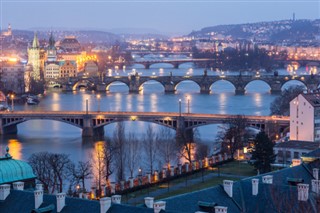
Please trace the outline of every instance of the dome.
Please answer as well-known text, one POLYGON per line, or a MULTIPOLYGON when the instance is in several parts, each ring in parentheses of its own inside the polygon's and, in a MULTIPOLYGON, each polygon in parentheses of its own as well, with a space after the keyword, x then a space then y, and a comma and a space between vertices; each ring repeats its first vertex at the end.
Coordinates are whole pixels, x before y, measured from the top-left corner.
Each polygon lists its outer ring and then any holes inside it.
POLYGON ((6 183, 10 183, 18 181, 22 181, 36 178, 36 177, 33 172, 32 167, 27 163, 23 161, 17 160, 15 160, 10 157, 1 157, 0 160, 0 185, 6 183))

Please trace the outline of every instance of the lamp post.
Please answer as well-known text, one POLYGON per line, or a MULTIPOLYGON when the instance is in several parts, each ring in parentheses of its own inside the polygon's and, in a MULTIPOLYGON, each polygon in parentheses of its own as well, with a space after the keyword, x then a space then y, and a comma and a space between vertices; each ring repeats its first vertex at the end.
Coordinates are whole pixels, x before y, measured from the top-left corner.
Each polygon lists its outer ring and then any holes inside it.
POLYGON ((88 99, 86 99, 86 114, 88 114, 88 99))
POLYGON ((191 97, 187 96, 187 112, 189 115, 190 111, 190 98, 191 97))
POLYGON ((12 94, 10 95, 11 99, 11 107, 13 113, 14 110, 14 94, 12 94))
POLYGON ((179 99, 179 115, 181 118, 181 99, 179 99))
POLYGON ((99 94, 97 95, 98 103, 98 112, 100 112, 100 103, 101 95, 99 94))

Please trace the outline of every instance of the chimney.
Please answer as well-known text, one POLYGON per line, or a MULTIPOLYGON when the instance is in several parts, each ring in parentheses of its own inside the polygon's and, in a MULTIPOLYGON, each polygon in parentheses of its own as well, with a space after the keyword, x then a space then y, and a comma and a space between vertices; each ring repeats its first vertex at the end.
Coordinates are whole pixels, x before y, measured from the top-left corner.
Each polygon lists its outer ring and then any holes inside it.
POLYGON ((145 197, 144 200, 145 200, 145 204, 147 208, 153 208, 154 200, 154 198, 152 197, 145 197))
POLYGON ((227 213, 227 207, 221 206, 217 206, 213 207, 215 208, 215 213, 227 213))
POLYGON ((43 184, 36 184, 36 190, 43 190, 43 184))
POLYGON ((259 179, 252 179, 252 195, 258 195, 258 191, 259 179))
POLYGON ((320 194, 320 180, 317 180, 313 179, 312 181, 311 179, 312 187, 312 191, 316 193, 316 194, 320 194))
POLYGON ((104 197, 100 199, 100 213, 106 213, 109 209, 111 206, 111 198, 109 197, 104 197))
POLYGON ((64 193, 58 193, 57 195, 56 193, 57 205, 57 211, 58 213, 61 212, 65 205, 65 200, 66 194, 64 193))
POLYGON ((155 202, 153 205, 154 209, 154 213, 158 213, 162 210, 164 210, 165 212, 166 202, 164 201, 157 201, 159 202, 155 202))
POLYGON ((224 180, 223 182, 223 186, 225 191, 229 196, 230 197, 232 197, 233 193, 233 181, 231 180, 224 180))
POLYGON ((266 184, 272 184, 273 182, 273 176, 271 175, 267 175, 262 177, 262 182, 266 184))
POLYGON ((111 199, 112 203, 119 204, 121 204, 121 195, 114 195, 110 197, 112 198, 111 199))
POLYGON ((319 169, 317 168, 313 168, 313 176, 317 181, 319 178, 319 169))
POLYGON ((35 203, 35 209, 38 209, 41 205, 43 202, 43 190, 36 190, 34 191, 35 203))
POLYGON ((14 182, 13 185, 13 189, 16 190, 20 190, 20 191, 24 190, 24 182, 14 182))
POLYGON ((8 184, 2 184, 4 185, 0 185, 0 202, 1 200, 4 201, 10 193, 10 185, 8 184))
POLYGON ((301 184, 297 184, 298 192, 298 201, 307 201, 308 199, 309 184, 303 184, 299 183, 301 184))

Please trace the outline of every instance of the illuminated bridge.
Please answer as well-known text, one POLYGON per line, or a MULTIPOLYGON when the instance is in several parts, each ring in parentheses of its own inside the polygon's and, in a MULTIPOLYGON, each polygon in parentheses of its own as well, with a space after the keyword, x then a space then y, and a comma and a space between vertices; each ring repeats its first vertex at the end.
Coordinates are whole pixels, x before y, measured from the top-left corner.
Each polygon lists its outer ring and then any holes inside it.
MULTIPOLYGON (((184 134, 189 138, 193 138, 193 128, 213 124, 222 124, 237 115, 206 114, 194 113, 157 112, 100 112, 68 111, 16 111, 12 112, 0 112, 0 134, 17 134, 17 125, 26 121, 43 119, 63 122, 77 127, 82 129, 82 137, 103 136, 104 134, 104 126, 112 123, 126 121, 141 121, 155 123, 176 130, 177 135, 184 134)), ((268 131, 272 128, 282 129, 289 126, 289 117, 263 116, 245 116, 248 122, 248 126, 253 126, 268 131)))
POLYGON ((196 63, 203 63, 209 65, 210 62, 214 62, 216 60, 212 59, 195 59, 189 58, 191 59, 177 59, 173 60, 167 59, 160 60, 162 59, 156 60, 138 60, 133 62, 133 64, 140 64, 144 65, 145 69, 149 69, 151 65, 161 63, 165 63, 172 64, 174 68, 178 69, 180 64, 191 62, 196 63))
POLYGON ((129 89, 129 93, 137 93, 143 89, 143 85, 148 82, 153 81, 159 82, 163 86, 165 93, 174 93, 181 82, 186 81, 191 81, 197 84, 200 88, 200 93, 209 94, 211 90, 212 85, 219 81, 223 81, 231 83, 234 86, 236 94, 244 94, 246 86, 251 82, 256 81, 263 81, 270 87, 271 93, 275 94, 280 93, 284 84, 290 81, 298 81, 305 85, 308 90, 316 90, 320 85, 320 75, 281 75, 277 76, 273 75, 262 75, 258 74, 246 75, 208 75, 206 70, 203 75, 191 76, 141 76, 137 74, 128 76, 116 76, 106 77, 102 80, 97 77, 87 78, 79 78, 57 79, 51 87, 58 86, 62 86, 64 91, 75 91, 80 87, 84 87, 103 92, 108 91, 110 86, 114 83, 124 83, 129 89))

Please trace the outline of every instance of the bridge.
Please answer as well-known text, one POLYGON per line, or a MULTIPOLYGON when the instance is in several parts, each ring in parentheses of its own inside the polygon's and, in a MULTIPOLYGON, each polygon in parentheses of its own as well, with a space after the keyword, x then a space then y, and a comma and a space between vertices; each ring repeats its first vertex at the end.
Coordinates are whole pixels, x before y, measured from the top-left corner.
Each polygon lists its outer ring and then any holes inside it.
MULTIPOLYGON (((0 112, 0 134, 16 134, 18 130, 17 125, 26 121, 43 119, 63 122, 77 127, 82 129, 82 137, 99 137, 104 136, 104 126, 112 123, 126 121, 141 121, 155 123, 176 130, 176 134, 179 135, 184 134, 188 140, 193 140, 193 129, 201 126, 213 124, 223 124, 236 115, 207 114, 197 113, 153 112, 105 112, 71 111, 16 111, 12 112, 0 112)), ((289 126, 289 117, 263 116, 245 116, 248 126, 254 126, 267 131, 272 128, 276 128, 278 130, 289 126)))
POLYGON ((82 78, 58 79, 53 86, 57 85, 58 86, 62 85, 63 91, 74 91, 81 87, 85 87, 103 92, 108 91, 110 86, 114 83, 118 82, 125 84, 129 89, 129 93, 138 93, 143 89, 143 85, 148 82, 153 81, 159 82, 163 86, 166 93, 174 93, 181 82, 186 81, 191 81, 196 83, 200 88, 200 93, 207 94, 211 93, 211 88, 213 84, 219 81, 223 81, 231 83, 235 88, 235 93, 240 95, 245 93, 245 88, 250 82, 257 81, 262 81, 269 85, 272 94, 277 94, 281 93, 282 88, 285 83, 295 80, 300 82, 310 90, 315 90, 319 87, 320 79, 320 75, 278 75, 262 75, 258 74, 246 75, 219 75, 211 76, 207 75, 207 71, 205 71, 204 75, 192 76, 140 76, 137 74, 129 76, 118 76, 106 77, 102 80, 98 78, 82 78))
POLYGON ((167 57, 171 55, 183 55, 188 56, 188 57, 192 55, 192 52, 176 52, 160 51, 134 51, 130 53, 133 55, 139 55, 140 57, 144 57, 144 56, 153 54, 156 55, 164 55, 162 56, 167 57))
POLYGON ((203 63, 208 65, 209 67, 210 62, 216 61, 213 59, 179 59, 171 60, 165 59, 163 60, 144 60, 134 61, 133 64, 140 64, 144 65, 145 69, 149 69, 151 65, 159 63, 165 63, 172 64, 175 69, 178 69, 180 64, 191 62, 196 63, 203 63))

